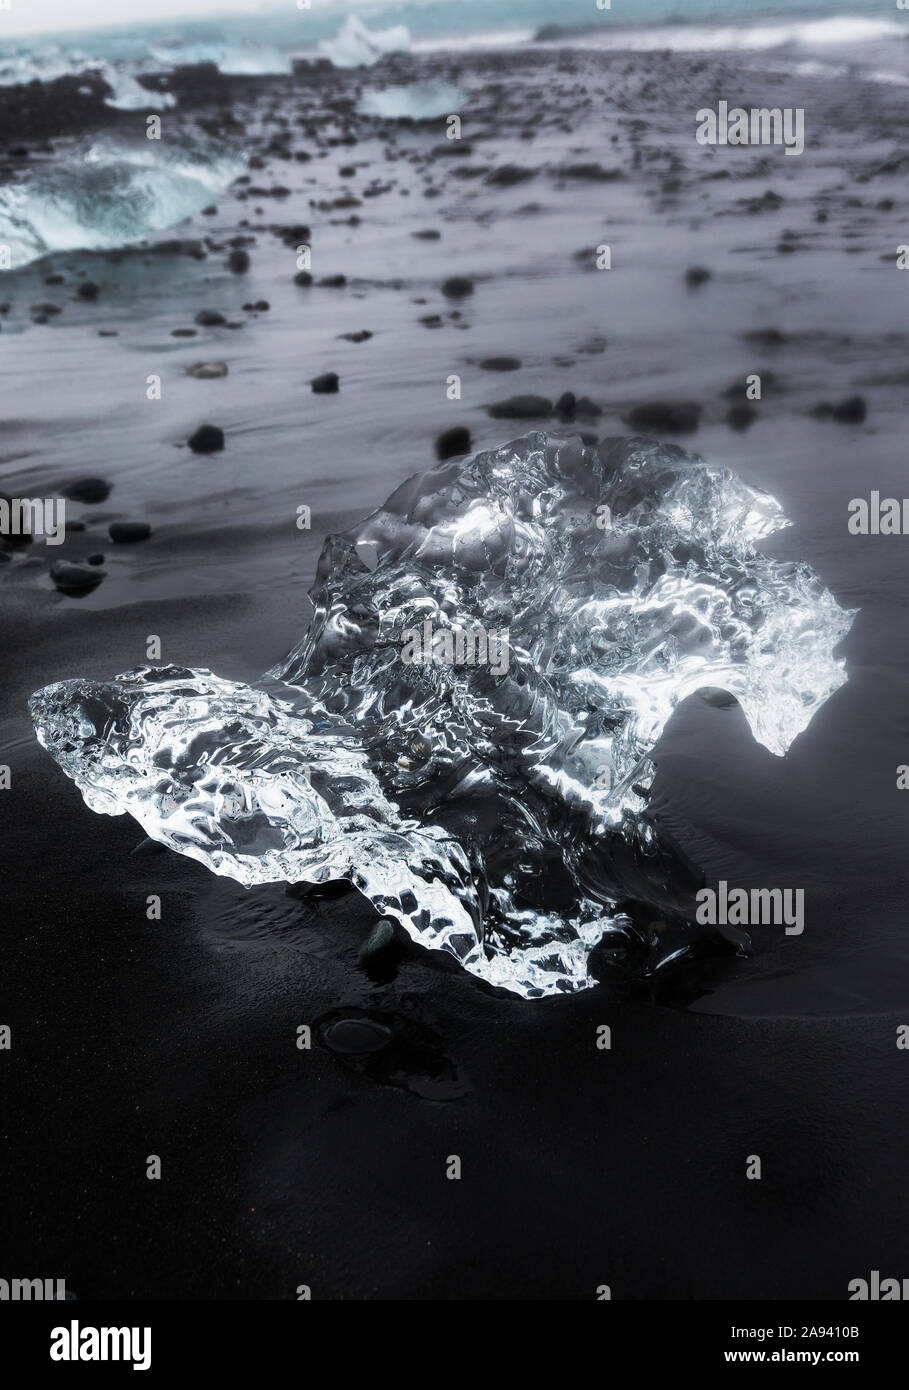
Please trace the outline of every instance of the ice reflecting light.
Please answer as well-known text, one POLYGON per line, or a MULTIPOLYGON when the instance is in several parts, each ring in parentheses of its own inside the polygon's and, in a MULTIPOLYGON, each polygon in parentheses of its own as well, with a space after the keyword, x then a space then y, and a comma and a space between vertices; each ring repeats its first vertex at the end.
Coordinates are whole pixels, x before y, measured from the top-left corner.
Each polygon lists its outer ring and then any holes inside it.
POLYGON ((311 594, 315 611, 301 642, 285 661, 252 686, 224 680, 202 669, 142 668, 107 682, 70 679, 40 690, 30 701, 38 737, 96 812, 133 815, 150 837, 245 885, 346 879, 421 945, 450 953, 471 974, 529 998, 592 984, 587 961, 596 945, 621 968, 650 973, 691 946, 697 873, 648 813, 653 748, 677 702, 703 687, 723 688, 738 700, 756 740, 781 755, 846 676, 833 651, 853 620, 806 565, 768 559, 755 545, 788 524, 775 500, 674 447, 641 439, 607 440, 595 450, 536 432, 493 452, 444 463, 405 483, 364 524, 326 541, 311 594), (468 662, 451 661, 455 632, 507 634, 504 659, 468 662), (448 634, 448 645, 423 644, 424 659, 405 661, 401 655, 414 633, 448 634))

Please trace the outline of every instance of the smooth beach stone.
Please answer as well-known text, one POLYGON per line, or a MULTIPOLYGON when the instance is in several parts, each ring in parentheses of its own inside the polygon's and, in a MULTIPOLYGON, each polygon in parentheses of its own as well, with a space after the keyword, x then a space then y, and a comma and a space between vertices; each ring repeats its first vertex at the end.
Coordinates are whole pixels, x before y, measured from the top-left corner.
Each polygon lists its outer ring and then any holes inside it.
POLYGON ((454 426, 440 433, 435 442, 436 457, 441 461, 450 458, 464 455, 468 453, 471 447, 471 437, 469 429, 464 426, 454 426))
POLYGON ((361 1055, 379 1051, 391 1042, 393 1035, 392 1029, 374 1019, 365 1015, 337 1019, 329 1024, 323 1031, 323 1041, 333 1051, 343 1055, 361 1055))
POLYGON ((506 372, 518 370, 523 366, 520 358, 506 355, 500 355, 483 359, 479 364, 480 368, 487 371, 506 372))
POLYGON ((392 923, 386 919, 376 923, 360 947, 358 953, 361 959, 368 959, 377 955, 388 948, 394 941, 395 935, 392 923))
POLYGON ((640 404, 632 408, 627 417, 628 422, 634 429, 658 430, 676 433, 692 432, 697 430, 700 421, 701 407, 695 403, 687 402, 675 403, 657 401, 640 404))
POLYGON ((83 503, 92 504, 100 503, 106 500, 110 494, 112 485, 104 479, 97 477, 87 477, 74 480, 63 487, 62 491, 65 498, 83 503))
POLYGON ((833 409, 832 419, 840 423, 862 423, 867 417, 867 405, 865 399, 858 395, 854 395, 837 404, 833 409))
POLYGON ((150 524, 143 522, 112 522, 108 529, 111 540, 116 543, 131 543, 147 539, 152 535, 150 524))
POLYGON ((454 276, 446 279, 441 286, 441 291, 446 297, 455 299, 468 297, 474 294, 475 287, 473 281, 464 276, 454 276))
POLYGON ((189 447, 196 453, 211 453, 223 450, 225 446, 225 438, 223 430, 218 427, 208 424, 202 424, 188 440, 189 447))
POLYGON ((228 368, 226 363, 219 361, 205 361, 195 363, 186 368, 186 374, 196 379, 204 380, 219 379, 228 376, 228 368))
POLYGON ((489 415, 496 419, 519 419, 545 417, 552 415, 553 406, 550 400, 541 396, 530 394, 523 394, 511 397, 487 407, 489 415))
POLYGON ((88 593, 100 584, 104 576, 96 570, 90 570, 78 565, 66 562, 58 562, 51 567, 51 577, 57 589, 64 593, 81 594, 88 593))

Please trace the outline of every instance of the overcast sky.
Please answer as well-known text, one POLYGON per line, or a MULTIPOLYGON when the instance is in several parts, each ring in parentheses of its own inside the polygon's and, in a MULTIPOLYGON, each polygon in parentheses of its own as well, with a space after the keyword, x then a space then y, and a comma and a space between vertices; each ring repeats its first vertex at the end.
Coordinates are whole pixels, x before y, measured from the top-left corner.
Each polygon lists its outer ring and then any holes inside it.
MULTIPOLYGON (((203 17, 231 13, 254 14, 259 11, 273 11, 282 9, 282 0, 8 0, 10 9, 0 9, 0 41, 4 35, 28 34, 52 30, 62 31, 133 22, 169 21, 177 18, 203 17)), ((283 0, 288 9, 295 7, 295 0, 283 0)), ((358 8, 358 0, 352 0, 350 8, 358 8)), ((325 0, 312 0, 313 8, 325 0)))

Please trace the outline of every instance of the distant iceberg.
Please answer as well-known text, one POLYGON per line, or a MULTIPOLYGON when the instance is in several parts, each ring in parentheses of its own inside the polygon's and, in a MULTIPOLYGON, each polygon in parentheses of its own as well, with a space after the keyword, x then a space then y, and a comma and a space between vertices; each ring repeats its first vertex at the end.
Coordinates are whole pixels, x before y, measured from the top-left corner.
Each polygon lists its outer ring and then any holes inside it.
POLYGON ((337 68, 352 68, 372 65, 385 55, 394 52, 406 52, 410 50, 410 35, 406 26, 397 26, 381 31, 370 31, 356 16, 349 16, 335 39, 319 41, 319 49, 337 68))
POLYGON ((223 75, 263 76, 272 75, 290 75, 293 70, 292 55, 273 48, 250 42, 235 43, 215 42, 189 42, 172 45, 159 45, 150 51, 157 65, 166 67, 191 66, 209 63, 214 64, 223 75))
POLYGON ((465 99, 465 93, 451 84, 439 81, 428 81, 403 86, 392 86, 379 91, 367 91, 361 97, 357 109, 360 114, 388 119, 430 120, 458 112, 465 99))

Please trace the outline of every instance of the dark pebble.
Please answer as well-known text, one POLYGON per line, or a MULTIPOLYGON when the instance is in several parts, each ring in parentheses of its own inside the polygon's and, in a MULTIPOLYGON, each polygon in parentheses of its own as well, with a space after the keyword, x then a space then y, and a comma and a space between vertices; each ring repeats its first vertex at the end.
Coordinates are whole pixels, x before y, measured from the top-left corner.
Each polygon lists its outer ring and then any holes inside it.
POLYGON ((186 368, 186 373, 196 379, 206 380, 222 378, 228 375, 228 368, 226 363, 219 361, 205 361, 195 363, 186 368))
POLYGON ((107 499, 111 491, 111 484, 102 478, 94 477, 85 477, 70 482, 63 488, 62 493, 65 498, 83 503, 92 504, 101 503, 107 499))
POLYGON ((454 426, 442 432, 435 441, 435 448, 436 456, 440 461, 467 454, 471 447, 471 437, 469 429, 464 426, 454 426))
POLYGON ((556 171, 559 177, 596 182, 614 181, 623 177, 622 170, 618 168, 606 168, 595 162, 588 162, 562 166, 556 171))
POLYGON ((235 274, 241 274, 248 271, 251 263, 249 254, 245 249, 239 248, 235 248, 229 255, 227 264, 231 272, 235 274))
POLYGON ((454 299, 464 298, 474 294, 474 282, 465 277, 455 276, 445 280, 441 287, 442 292, 446 297, 454 299))
POLYGON ((696 431, 700 423, 701 406, 690 402, 672 403, 657 401, 634 406, 627 418, 631 428, 647 430, 664 430, 677 433, 684 433, 696 431))
POLYGON ((194 322, 200 326, 218 326, 226 323, 226 319, 224 315, 217 311, 206 309, 202 309, 195 315, 194 322))
POLYGON ((144 522, 114 522, 109 525, 108 532, 113 543, 130 543, 148 539, 151 535, 151 528, 149 524, 144 522))
POLYGON ((553 411, 553 406, 551 401, 540 396, 529 394, 512 396, 488 407, 488 413, 492 418, 501 419, 520 419, 550 416, 553 411))
POLYGON ((690 287, 695 288, 700 286, 708 281, 711 277, 711 273, 708 269, 699 266, 690 267, 686 272, 685 277, 686 284, 690 287))
POLYGON ((65 562, 57 562, 51 568, 51 577, 57 589, 62 592, 72 594, 86 594, 98 586, 101 582, 104 576, 95 570, 89 570, 81 566, 65 562))
POLYGON ((361 960, 366 960, 386 950, 395 940, 394 926, 387 919, 377 922, 359 948, 359 956, 361 960))
POLYGON ((842 401, 833 408, 832 419, 840 423, 861 423, 865 421, 867 414, 867 404, 863 397, 856 395, 842 401))
POLYGON ((576 398, 573 392, 565 392, 555 404, 555 414, 564 421, 576 418, 595 418, 602 414, 602 408, 587 397, 576 398))
POLYGON ((339 389, 339 378, 337 374, 333 372, 329 372, 319 376, 311 381, 311 387, 314 394, 330 394, 337 393, 339 389))
POLYGON ((188 441, 189 446, 195 453, 212 453, 225 449, 225 438, 223 430, 215 426, 204 424, 197 429, 188 441))
POLYGON ((79 284, 77 291, 77 295, 81 298, 87 301, 93 301, 97 299, 100 293, 100 286, 96 283, 92 281, 86 281, 79 284))
POLYGON ((486 176, 485 181, 488 185, 503 187, 512 186, 536 177, 536 171, 512 164, 508 164, 493 170, 486 176))
POLYGON ((783 334, 773 326, 748 332, 744 336, 746 341, 758 346, 781 346, 786 340, 783 334))
POLYGON ((522 365, 521 359, 506 355, 488 357, 479 363, 481 370, 504 372, 519 370, 522 365))
POLYGON ((324 1042, 332 1051, 346 1055, 364 1055, 379 1051, 390 1043, 393 1037, 393 1031, 383 1024, 368 1017, 364 1016, 337 1020, 325 1029, 323 1036, 324 1042))

